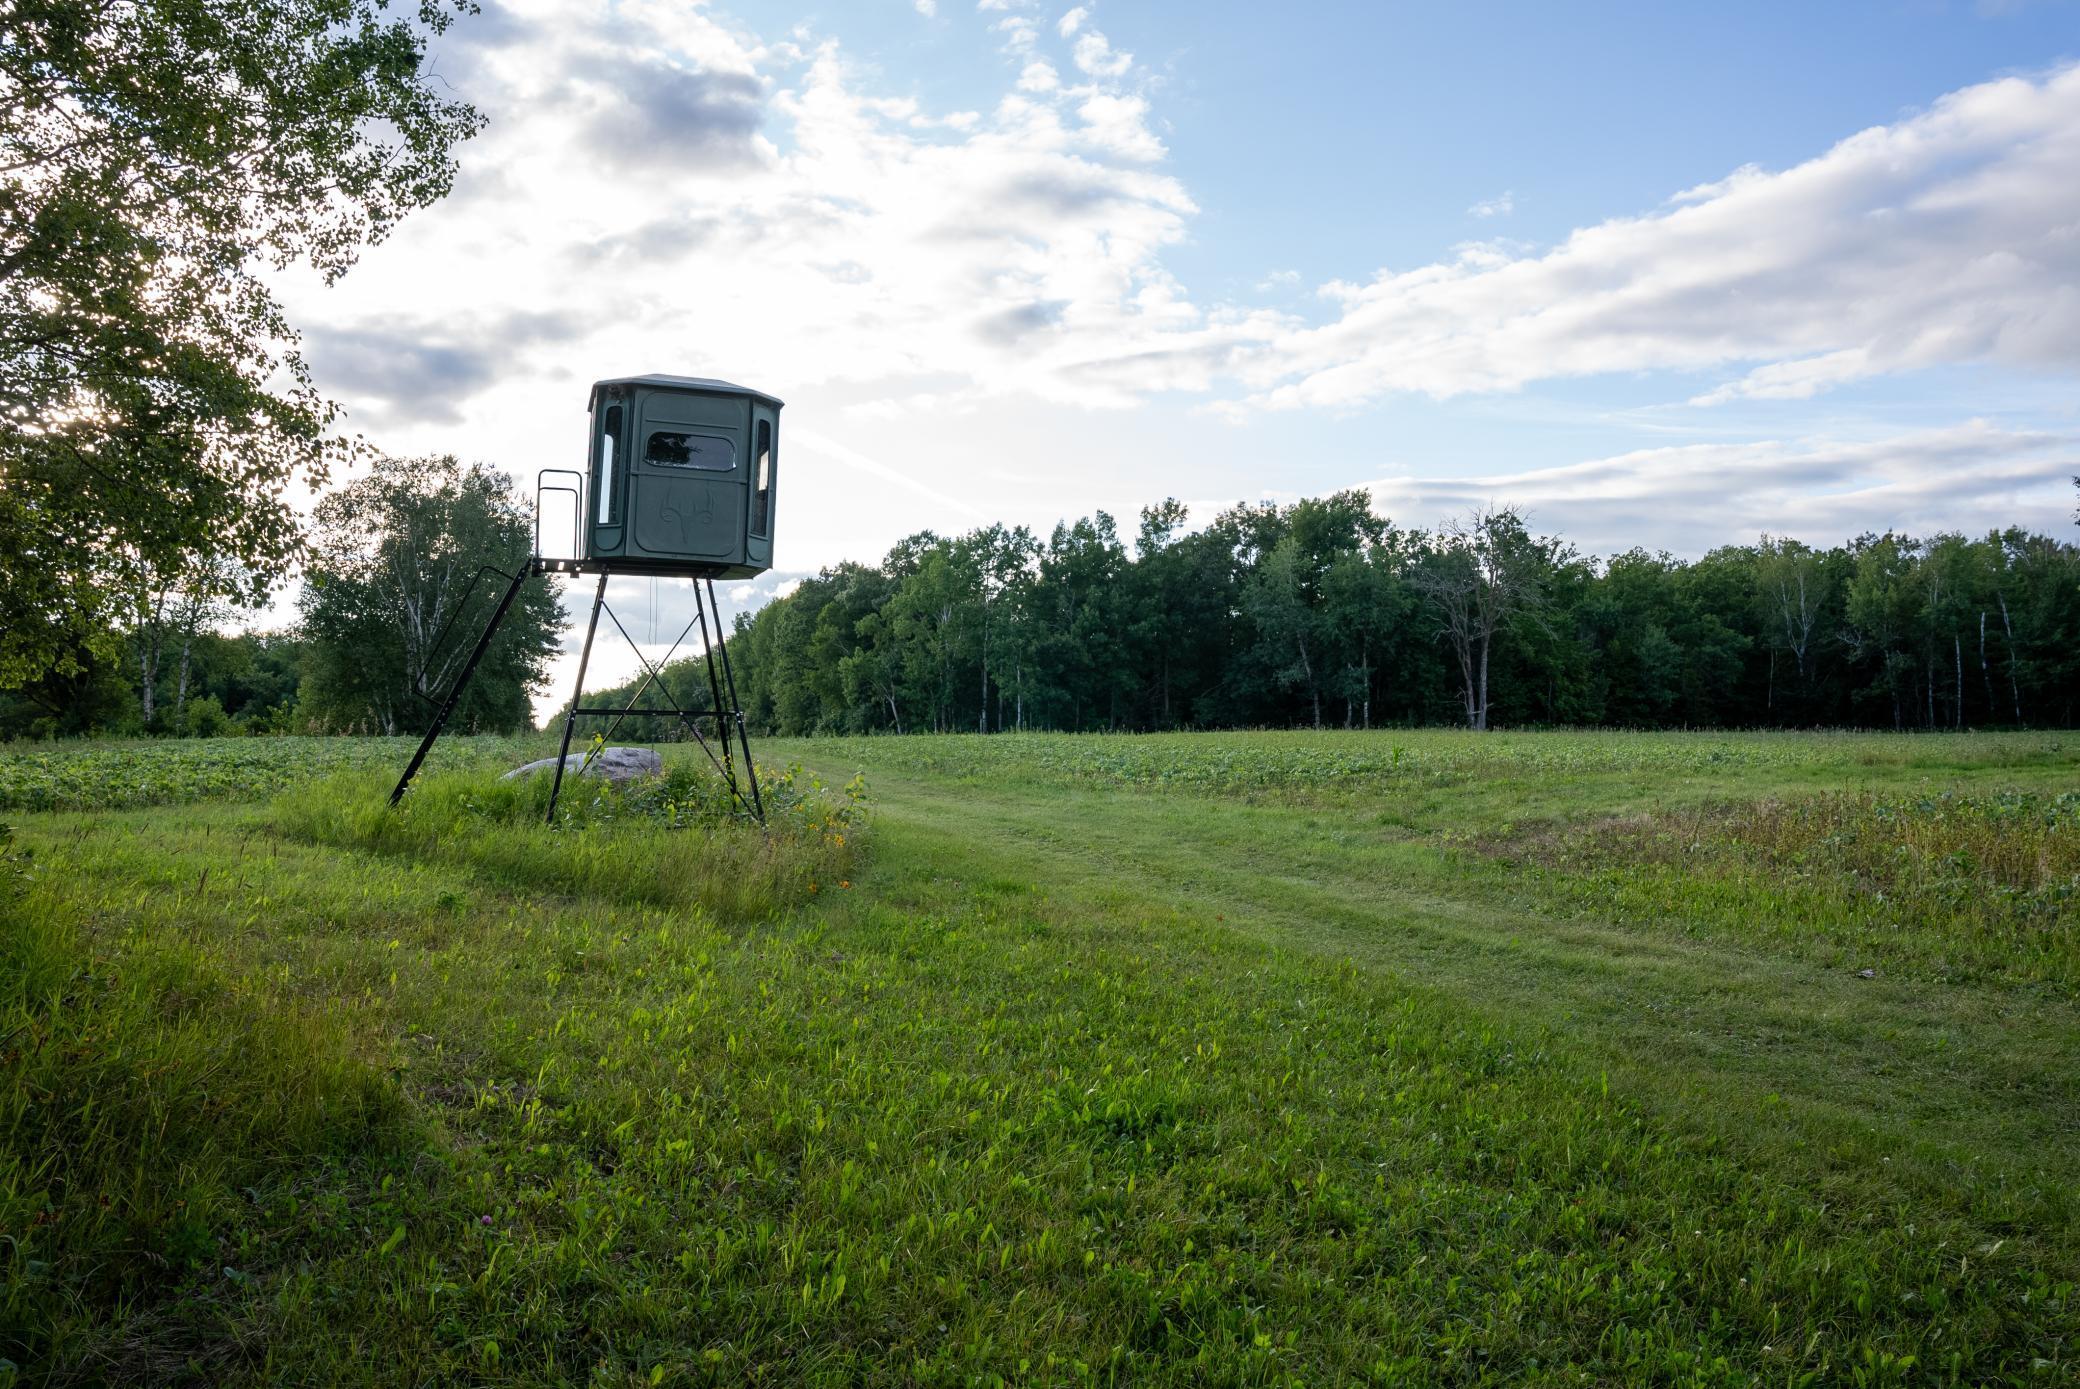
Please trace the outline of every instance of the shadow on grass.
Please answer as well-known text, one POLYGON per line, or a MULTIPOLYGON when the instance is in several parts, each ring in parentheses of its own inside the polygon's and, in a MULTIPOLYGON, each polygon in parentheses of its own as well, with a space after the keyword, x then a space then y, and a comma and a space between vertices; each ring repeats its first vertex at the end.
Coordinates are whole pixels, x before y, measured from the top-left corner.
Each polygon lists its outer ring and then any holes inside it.
POLYGON ((250 1266, 267 1260, 268 1230, 284 1212, 305 1233, 328 1222, 308 1198, 321 1191, 338 1208, 427 1144, 396 1083, 374 1059, 344 1010, 312 1008, 186 939, 99 943, 42 895, 9 894, 0 904, 0 1370, 0 1385, 67 1363, 87 1380, 116 1384, 208 1378, 241 1355, 233 1325, 250 1266))

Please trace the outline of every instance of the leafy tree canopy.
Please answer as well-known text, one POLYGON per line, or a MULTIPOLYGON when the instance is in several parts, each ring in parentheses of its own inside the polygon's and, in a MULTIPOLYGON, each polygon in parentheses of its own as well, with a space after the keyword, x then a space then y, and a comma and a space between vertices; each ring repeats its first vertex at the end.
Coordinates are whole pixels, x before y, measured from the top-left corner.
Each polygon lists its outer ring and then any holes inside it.
MULTIPOLYGON (((412 459, 377 457, 371 473, 330 494, 317 508, 313 552, 301 605, 308 648, 299 715, 331 727, 397 733, 424 730, 509 582, 484 565, 515 573, 531 553, 531 512, 519 502, 510 478, 493 469, 443 456, 412 459)), ((531 726, 530 694, 541 685, 562 623, 561 608, 545 579, 530 580, 509 612, 453 719, 456 729, 511 731, 531 726)))
POLYGON ((449 191, 455 146, 481 126, 476 111, 438 91, 425 62, 426 40, 475 7, 467 0, 427 0, 401 15, 382 0, 0 0, 0 623, 0 686, 77 673, 109 610, 149 572, 181 569, 199 557, 235 557, 248 584, 264 588, 301 552, 298 528, 283 491, 296 475, 316 483, 348 446, 326 436, 335 411, 318 396, 263 272, 303 261, 330 280, 406 215, 449 191))

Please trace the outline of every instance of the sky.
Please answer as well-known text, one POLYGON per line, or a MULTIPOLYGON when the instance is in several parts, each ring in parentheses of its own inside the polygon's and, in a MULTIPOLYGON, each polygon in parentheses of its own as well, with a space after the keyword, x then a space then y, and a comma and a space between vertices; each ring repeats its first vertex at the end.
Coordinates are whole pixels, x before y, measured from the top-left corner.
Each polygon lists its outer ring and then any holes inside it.
MULTIPOLYGON (((456 452, 532 481, 540 468, 582 464, 588 383, 641 371, 725 377, 783 398, 774 572, 728 597, 749 608, 826 564, 879 558, 901 536, 1001 522, 1039 529, 1103 508, 1130 534, 1141 506, 1175 495, 1202 521, 1225 505, 1367 487, 1397 523, 1423 528, 1478 504, 1506 503, 1593 554, 1639 547, 1689 556, 1771 532, 1832 544, 1862 532, 2070 528, 2080 441, 2080 5, 2062 0, 1631 4, 1288 4, 870 0, 849 3, 488 0, 432 45, 438 78, 488 117, 447 200, 414 216, 332 287, 292 273, 281 291, 321 390, 347 407, 347 425, 393 453, 456 452)), ((685 617, 683 584, 640 580, 610 590, 655 659, 685 617)), ((633 656, 601 651, 594 668, 610 680, 634 671, 633 656)))

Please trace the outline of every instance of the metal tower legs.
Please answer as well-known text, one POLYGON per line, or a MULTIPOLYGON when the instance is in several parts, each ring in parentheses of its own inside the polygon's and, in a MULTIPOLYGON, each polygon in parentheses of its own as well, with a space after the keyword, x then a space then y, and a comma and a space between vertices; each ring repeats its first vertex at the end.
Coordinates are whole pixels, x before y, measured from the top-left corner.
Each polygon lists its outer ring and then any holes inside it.
MULTIPOLYGON (((763 806, 750 751, 746 722, 737 691, 721 623, 720 612, 715 600, 712 580, 704 580, 707 592, 707 609, 714 614, 715 638, 708 648, 709 658, 706 662, 717 716, 718 735, 723 744, 726 760, 729 741, 729 728, 722 723, 722 690, 715 686, 715 666, 719 659, 728 697, 727 709, 733 717, 747 778, 750 785, 755 816, 763 824, 763 806)), ((698 587, 696 591, 697 616, 701 615, 698 587)), ((735 790, 735 779, 730 775, 731 786, 735 790)), ((706 630, 704 619, 703 634, 705 640, 706 630)))
MULTIPOLYGON (((694 581, 695 615, 664 658, 654 667, 604 600, 609 575, 602 570, 587 626, 574 691, 564 722, 547 814, 552 826, 577 716, 611 717, 607 738, 629 714, 677 717, 710 760, 738 805, 763 824, 763 803, 711 579, 694 581), (628 642, 645 674, 622 708, 587 708, 581 702, 593 643, 603 612, 628 642), (664 670, 697 623, 701 631, 711 704, 708 710, 687 711, 677 705, 663 679, 664 670), (659 690, 665 708, 638 707, 652 686, 659 690), (702 734, 698 719, 713 718, 715 743, 702 734), (737 774, 737 751, 741 752, 743 780, 737 774)), ((549 569, 547 563, 537 560, 515 577, 391 796, 390 805, 397 805, 447 722, 526 578, 549 569)), ((558 561, 553 563, 557 572, 585 572, 558 561)))
POLYGON ((547 822, 553 826, 555 806, 559 796, 575 722, 581 702, 585 676, 608 581, 608 574, 601 572, 583 645, 571 704, 564 724, 547 814, 547 822))

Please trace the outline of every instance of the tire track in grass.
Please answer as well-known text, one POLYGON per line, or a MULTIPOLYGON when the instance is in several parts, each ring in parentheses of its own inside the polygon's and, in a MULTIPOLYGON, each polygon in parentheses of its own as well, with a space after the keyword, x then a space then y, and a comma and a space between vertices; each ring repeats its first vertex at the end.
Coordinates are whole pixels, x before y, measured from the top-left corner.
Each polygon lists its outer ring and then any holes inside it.
POLYGON ((1031 880, 1035 890, 1117 911, 1142 903, 1176 909, 1275 946, 1346 959, 1383 977, 1438 991, 1506 1025, 1542 1029, 1662 1111, 1768 1159, 1811 1167, 1819 1180, 1894 1183, 1960 1211, 2019 1200, 2039 1218, 2070 1223, 2080 1159, 2080 1009, 2038 990, 1994 987, 1963 989, 1857 976, 1739 946, 1448 895, 1432 848, 1362 840, 1331 848, 1304 830, 1314 813, 1201 798, 957 785, 877 770, 877 830, 890 854, 927 856, 956 878, 1031 880))

